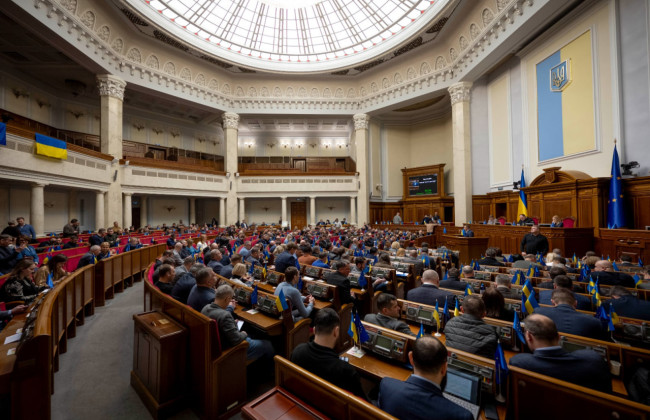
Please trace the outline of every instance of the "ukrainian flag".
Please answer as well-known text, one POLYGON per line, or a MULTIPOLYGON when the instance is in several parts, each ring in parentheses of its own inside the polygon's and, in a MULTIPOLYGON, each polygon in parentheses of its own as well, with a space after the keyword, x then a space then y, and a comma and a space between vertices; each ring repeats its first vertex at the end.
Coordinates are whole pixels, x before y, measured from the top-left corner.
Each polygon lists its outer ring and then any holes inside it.
POLYGON ((437 328, 438 333, 440 329, 440 317, 438 303, 436 300, 435 310, 433 314, 433 316, 436 322, 437 328))
POLYGON ((425 334, 425 333, 422 322, 421 323, 420 329, 416 337, 416 339, 423 337, 425 334))
POLYGON ((578 37, 536 65, 538 132, 539 161, 543 161, 593 150, 596 148, 595 139, 595 121, 592 44, 592 32, 588 30, 578 37))
POLYGON ((288 306, 285 296, 282 290, 280 290, 279 294, 276 298, 276 306, 279 312, 283 312, 285 310, 289 309, 288 306))
POLYGON ((473 290, 471 284, 468 283, 465 290, 465 296, 471 295, 473 294, 473 290))
POLYGON ((459 305, 458 300, 456 300, 455 305, 454 312, 454 316, 456 317, 460 315, 459 305))
POLYGON ((522 167, 522 169, 519 190, 518 213, 519 214, 523 214, 528 217, 527 206, 527 201, 526 196, 523 190, 523 188, 527 186, 526 185, 524 175, 524 171, 522 167))
POLYGON ((65 141, 60 140, 45 136, 37 133, 35 134, 36 148, 36 154, 38 154, 54 158, 63 159, 67 159, 67 145, 65 141))

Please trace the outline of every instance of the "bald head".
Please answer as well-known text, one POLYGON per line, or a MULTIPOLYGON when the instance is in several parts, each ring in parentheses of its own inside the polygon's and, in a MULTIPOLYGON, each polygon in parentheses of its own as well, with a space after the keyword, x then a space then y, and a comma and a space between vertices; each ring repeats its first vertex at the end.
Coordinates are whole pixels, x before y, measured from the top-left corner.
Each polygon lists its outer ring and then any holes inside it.
POLYGON ((607 260, 600 260, 595 263, 595 267, 594 270, 597 271, 613 271, 612 263, 607 260))
POLYGON ((432 270, 425 270, 421 278, 422 283, 430 284, 439 285, 439 277, 436 271, 432 270))
POLYGON ((524 322, 525 326, 525 335, 526 341, 531 349, 532 350, 539 348, 549 347, 558 345, 559 341, 559 335, 554 321, 543 315, 533 314, 528 316, 527 316, 524 322))

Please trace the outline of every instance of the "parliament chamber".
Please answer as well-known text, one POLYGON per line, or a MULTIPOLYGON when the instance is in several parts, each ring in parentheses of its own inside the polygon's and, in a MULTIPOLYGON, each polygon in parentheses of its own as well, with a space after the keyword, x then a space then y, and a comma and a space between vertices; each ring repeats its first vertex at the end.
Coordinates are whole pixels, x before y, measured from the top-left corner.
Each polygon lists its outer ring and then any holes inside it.
MULTIPOLYGON (((612 263, 637 283, 624 289, 642 305, 649 301, 650 225, 650 154, 650 3, 646 0, 310 0, 299 2, 284 0, 7 0, 0 13, 0 220, 8 223, 0 237, 0 418, 269 418, 395 419, 381 408, 376 392, 383 377, 406 381, 415 372, 409 356, 421 331, 446 343, 445 324, 462 314, 462 300, 511 280, 503 306, 525 324, 527 295, 547 296, 555 250, 565 259, 573 295, 587 305, 576 312, 603 320, 615 299, 615 284, 599 283, 593 261, 612 263), (332 349, 356 371, 367 398, 363 399, 292 362, 293 350, 316 338, 315 317, 327 309, 337 314, 340 328, 332 349), (193 269, 175 248, 178 241, 181 250, 216 273, 208 294, 214 301, 219 285, 231 286, 234 309, 229 312, 244 340, 230 347, 219 321, 188 305, 189 288, 182 299, 165 292, 193 269), (277 297, 291 275, 276 269, 273 248, 298 243, 299 283, 294 285, 311 314, 297 317, 290 297, 283 307, 277 297), (423 285, 423 254, 441 282, 458 268, 465 290, 443 288, 451 301, 432 305, 407 300, 408 292, 423 285), (539 272, 518 271, 516 263, 533 224, 547 241, 539 272), (366 315, 381 314, 386 292, 395 296, 398 317, 411 331, 403 334, 363 320, 366 315), (241 252, 245 277, 219 274, 231 257, 241 252), (246 357, 261 341, 273 347, 275 357, 262 363, 246 357), (328 280, 340 274, 331 262, 350 259, 344 287, 328 280), (172 262, 175 279, 171 285, 159 280, 159 266, 172 262), (489 250, 498 250, 504 267, 481 264, 489 250), (354 337, 361 324, 371 337, 363 344, 354 337), (212 245, 225 264, 210 265, 212 245), (466 278, 463 268, 469 266, 475 274, 466 278)), ((504 380, 494 360, 449 346, 446 366, 479 380, 480 418, 650 418, 650 406, 634 401, 644 388, 636 381, 650 367, 650 320, 621 315, 603 340, 559 332, 562 349, 597 351, 612 371, 612 392, 604 392, 507 364, 514 355, 533 353, 509 320, 485 317, 503 345, 508 375, 504 380)))

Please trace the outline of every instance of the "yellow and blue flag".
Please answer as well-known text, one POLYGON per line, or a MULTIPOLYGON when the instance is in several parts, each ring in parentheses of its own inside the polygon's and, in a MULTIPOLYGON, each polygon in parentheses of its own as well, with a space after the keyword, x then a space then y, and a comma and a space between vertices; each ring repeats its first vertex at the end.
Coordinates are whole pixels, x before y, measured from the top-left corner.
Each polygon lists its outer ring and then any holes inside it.
POLYGON ((616 262, 613 262, 612 265, 612 269, 616 272, 620 271, 619 267, 617 266, 616 262))
POLYGON ((36 150, 36 154, 38 154, 54 158, 63 159, 67 159, 67 145, 65 141, 60 140, 46 136, 37 133, 35 134, 36 150))
POLYGON ((626 226, 624 206, 624 200, 622 180, 620 169, 619 158, 616 146, 615 144, 613 156, 609 189, 607 224, 608 229, 618 229, 626 226))
POLYGON ((473 293, 473 291, 472 286, 468 283, 465 289, 465 296, 472 295, 473 293))
POLYGON ((459 316, 460 314, 458 299, 457 299, 455 303, 454 314, 455 317, 459 316))
POLYGON ((355 344, 366 343, 370 338, 367 332, 363 326, 360 319, 357 311, 354 308, 353 311, 348 331, 348 335, 352 338, 355 344))
POLYGON ((633 277, 635 285, 635 288, 638 288, 642 283, 642 281, 638 274, 635 274, 633 277))
POLYGON ((276 298, 276 306, 279 312, 282 312, 289 309, 285 296, 282 290, 280 290, 279 294, 276 298))
POLYGON ((441 324, 440 319, 439 309, 437 300, 436 299, 435 310, 433 316, 436 322, 437 327, 437 331, 439 332, 441 324))
POLYGON ((526 186, 523 167, 522 169, 519 189, 518 212, 518 214, 522 214, 526 216, 528 216, 527 207, 527 202, 526 195, 523 190, 524 186, 525 188, 526 186))
POLYGON ((421 321, 421 325, 418 333, 416 337, 416 339, 423 337, 425 335, 424 326, 423 328, 423 324, 421 321))
POLYGON ((523 274, 521 270, 517 270, 513 276, 511 283, 517 285, 522 285, 523 281, 523 274))
POLYGON ((610 307, 609 311, 610 323, 612 324, 611 329, 612 331, 613 329, 613 325, 620 323, 620 320, 611 302, 610 303, 610 307))

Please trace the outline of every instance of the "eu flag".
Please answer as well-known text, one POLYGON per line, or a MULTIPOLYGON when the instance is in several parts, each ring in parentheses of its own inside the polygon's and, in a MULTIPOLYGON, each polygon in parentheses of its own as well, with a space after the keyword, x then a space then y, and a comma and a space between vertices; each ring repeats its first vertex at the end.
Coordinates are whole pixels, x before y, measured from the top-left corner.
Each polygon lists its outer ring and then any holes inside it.
POLYGON ((522 214, 526 216, 528 216, 527 209, 527 201, 525 193, 524 194, 523 188, 527 186, 526 185, 524 175, 524 171, 522 167, 522 169, 519 190, 518 213, 518 214, 522 214))
POLYGON ((1 122, 0 123, 0 145, 5 145, 6 147, 6 124, 1 122))
POLYGON ((497 347, 495 355, 495 377, 497 385, 498 385, 504 380, 508 373, 508 368, 505 356, 500 341, 497 342, 497 347))
POLYGON ((252 292, 251 293, 250 298, 251 296, 251 303, 252 305, 256 305, 258 300, 258 289, 257 285, 255 285, 252 292))
POLYGON ((521 328, 521 324, 519 318, 518 312, 516 310, 514 313, 513 329, 521 343, 526 343, 524 334, 521 328))
POLYGON ((618 152, 615 144, 612 163, 609 191, 607 225, 608 229, 614 229, 621 228, 626 226, 623 202, 623 191, 618 152))

